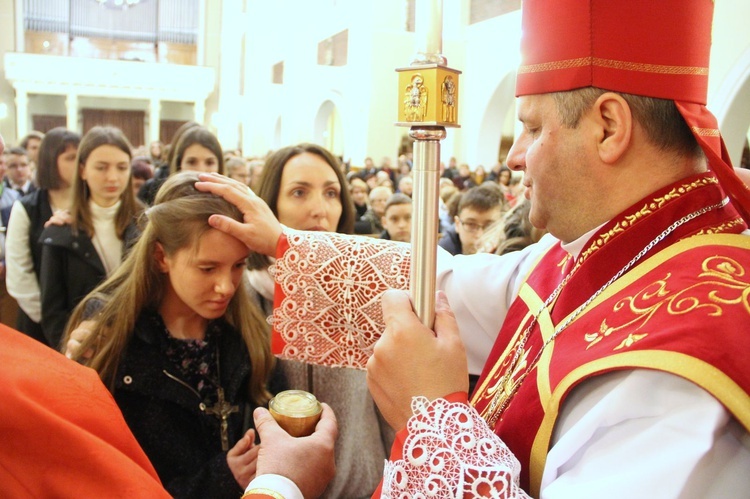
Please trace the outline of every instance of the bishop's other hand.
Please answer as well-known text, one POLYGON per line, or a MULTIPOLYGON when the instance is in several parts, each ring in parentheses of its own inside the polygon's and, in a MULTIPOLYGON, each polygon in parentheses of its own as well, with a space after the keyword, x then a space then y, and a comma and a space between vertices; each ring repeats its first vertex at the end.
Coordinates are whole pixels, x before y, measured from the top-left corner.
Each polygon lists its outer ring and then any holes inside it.
POLYGON ((324 402, 320 420, 313 434, 303 437, 293 437, 280 427, 266 408, 257 408, 254 412, 254 419, 257 431, 260 437, 260 446, 257 462, 257 475, 272 474, 284 476, 294 482, 305 497, 319 497, 333 478, 335 473, 334 447, 338 432, 337 422, 332 409, 324 402))
POLYGON ((282 232, 281 225, 267 204, 245 185, 237 181, 216 173, 203 173, 199 175, 200 181, 195 184, 197 190, 212 193, 235 205, 243 214, 244 222, 241 223, 221 215, 212 215, 208 221, 211 226, 240 240, 252 251, 269 256, 274 256, 277 244, 282 232))
POLYGON ((375 345, 373 354, 367 363, 367 382, 372 396, 386 420, 397 431, 403 429, 412 414, 411 403, 413 396, 423 396, 433 400, 459 391, 468 392, 468 370, 465 349, 460 337, 457 322, 443 292, 437 292, 434 332, 422 324, 413 310, 409 296, 405 291, 391 290, 383 294, 382 300, 383 316, 386 327, 381 337, 375 345))

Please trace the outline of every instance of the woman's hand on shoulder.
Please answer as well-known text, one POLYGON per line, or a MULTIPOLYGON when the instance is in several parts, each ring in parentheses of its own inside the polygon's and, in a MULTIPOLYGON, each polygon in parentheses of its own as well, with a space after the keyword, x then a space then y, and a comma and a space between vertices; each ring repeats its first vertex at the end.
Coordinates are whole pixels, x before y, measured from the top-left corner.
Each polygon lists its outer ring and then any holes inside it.
POLYGON ((84 361, 91 359, 94 353, 94 350, 90 348, 83 352, 81 352, 84 343, 96 328, 97 322, 95 321, 86 320, 81 322, 70 334, 65 346, 65 350, 64 354, 69 358, 84 361))
POLYGON ((45 222, 44 227, 52 225, 62 226, 71 224, 72 218, 68 210, 56 210, 50 218, 50 219, 45 222))

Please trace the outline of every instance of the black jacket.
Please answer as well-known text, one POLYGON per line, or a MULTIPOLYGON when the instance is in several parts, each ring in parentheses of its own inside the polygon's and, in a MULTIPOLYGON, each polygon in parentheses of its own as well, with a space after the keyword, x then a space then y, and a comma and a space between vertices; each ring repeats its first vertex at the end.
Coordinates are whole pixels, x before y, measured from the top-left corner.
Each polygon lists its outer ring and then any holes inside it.
POLYGON ((153 178, 146 181, 140 188, 137 194, 138 199, 150 207, 153 203, 157 193, 162 184, 165 182, 170 173, 169 170, 169 165, 164 164, 157 169, 153 178))
POLYGON ((12 186, 9 177, 4 177, 3 181, 6 187, 7 188, 16 190, 23 196, 30 194, 38 190, 38 188, 34 183, 33 181, 29 183, 27 191, 23 192, 18 189, 16 189, 12 186))
POLYGON ((381 233, 384 229, 380 220, 375 214, 371 207, 355 222, 354 234, 364 234, 369 235, 381 233))
MULTIPOLYGON (((43 245, 40 272, 40 281, 42 316, 41 324, 44 335, 49 345, 55 348, 59 348, 61 338, 70 315, 77 304, 91 291, 106 278, 106 270, 91 240, 83 230, 74 235, 70 226, 59 226, 53 225, 44 229, 38 241, 43 245)), ((133 222, 125 231, 123 245, 123 258, 138 236, 139 231, 133 222)))
MULTIPOLYGON (((34 271, 39 282, 41 273, 42 245, 39 241, 40 236, 44 229, 44 223, 50 219, 53 213, 50 203, 47 189, 39 189, 22 197, 20 201, 29 217, 29 227, 28 238, 34 271)), ((41 325, 30 318, 23 310, 19 307, 16 328, 20 331, 34 338, 43 343, 49 344, 42 331, 41 325)))
POLYGON ((448 228, 444 233, 440 240, 438 241, 438 245, 449 252, 453 255, 457 255, 462 254, 462 244, 460 238, 460 236, 456 233, 455 228, 448 228))
MULTIPOLYGON (((180 498, 239 498, 242 493, 227 464, 226 452, 222 451, 219 419, 202 411, 203 401, 195 388, 186 386, 165 354, 167 343, 161 318, 153 312, 144 312, 139 319, 118 369, 114 390, 114 396, 131 430, 156 470, 166 489, 173 495, 180 498)), ((248 352, 239 334, 222 319, 211 323, 220 329, 219 357, 220 383, 225 392, 226 401, 238 407, 238 411, 228 416, 228 433, 230 450, 252 423, 252 405, 248 403, 247 386, 251 370, 248 352)))

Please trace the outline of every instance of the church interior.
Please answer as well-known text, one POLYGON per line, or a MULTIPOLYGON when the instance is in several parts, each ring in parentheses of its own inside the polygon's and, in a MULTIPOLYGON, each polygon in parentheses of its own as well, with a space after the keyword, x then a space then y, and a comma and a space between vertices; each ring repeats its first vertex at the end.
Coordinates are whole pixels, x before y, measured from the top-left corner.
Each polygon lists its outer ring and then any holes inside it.
MULTIPOLYGON (((69 0, 54 2, 35 0, 0 0, 0 59, 0 132, 11 145, 32 130, 45 131, 60 124, 81 133, 105 121, 123 128, 135 147, 158 140, 166 143, 182 122, 193 120, 212 128, 225 149, 240 149, 245 156, 261 156, 284 145, 305 141, 321 144, 355 167, 363 164, 365 157, 395 159, 408 144, 407 128, 396 126, 400 90, 397 70, 413 63, 417 41, 415 10, 421 0, 281 0, 69 0)), ((458 126, 449 130, 441 145, 443 158, 455 157, 475 168, 502 162, 516 132, 514 89, 520 35, 520 0, 451 0, 443 2, 441 49, 449 67, 460 71, 458 126)), ((750 16, 750 3, 721 0, 715 6, 708 107, 716 115, 733 162, 738 166, 750 127, 750 34, 740 21, 750 16)))

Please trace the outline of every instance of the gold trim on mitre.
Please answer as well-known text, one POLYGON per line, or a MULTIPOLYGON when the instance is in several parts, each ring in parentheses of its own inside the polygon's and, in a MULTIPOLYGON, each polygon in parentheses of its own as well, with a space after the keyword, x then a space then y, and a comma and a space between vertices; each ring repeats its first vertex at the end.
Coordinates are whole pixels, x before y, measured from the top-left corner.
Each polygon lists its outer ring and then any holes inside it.
POLYGON ((715 128, 704 128, 692 126, 690 128, 695 135, 707 137, 720 137, 720 131, 715 128))
POLYGON ((521 65, 518 70, 518 74, 527 74, 566 69, 589 66, 598 66, 598 67, 657 74, 708 76, 708 67, 683 66, 671 65, 660 65, 599 58, 588 56, 588 57, 548 62, 544 63, 527 65, 521 65))

